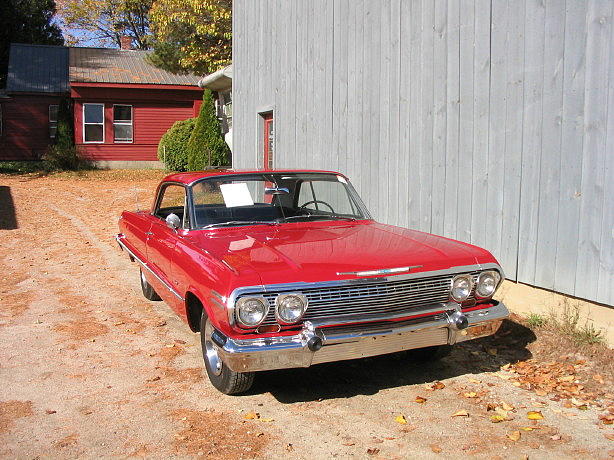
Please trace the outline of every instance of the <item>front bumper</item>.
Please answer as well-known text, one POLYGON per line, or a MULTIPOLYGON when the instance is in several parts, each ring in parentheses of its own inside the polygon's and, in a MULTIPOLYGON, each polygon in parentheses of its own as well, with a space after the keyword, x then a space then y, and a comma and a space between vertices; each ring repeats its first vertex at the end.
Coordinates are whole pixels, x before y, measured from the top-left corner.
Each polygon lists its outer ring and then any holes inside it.
POLYGON ((436 304, 420 312, 421 316, 432 313, 431 319, 424 321, 407 321, 391 322, 383 327, 380 320, 389 321, 394 318, 369 318, 377 327, 360 325, 344 322, 342 318, 337 318, 334 323, 344 325, 337 329, 329 322, 305 322, 303 329, 298 334, 290 336, 250 339, 233 339, 215 331, 212 338, 218 347, 218 352, 223 362, 233 371, 246 372, 305 367, 315 364, 374 356, 425 347, 450 344, 494 334, 498 329, 503 319, 509 317, 509 312, 503 303, 497 302, 492 307, 461 313, 456 304, 436 304), (459 327, 464 321, 463 315, 467 322, 459 327))

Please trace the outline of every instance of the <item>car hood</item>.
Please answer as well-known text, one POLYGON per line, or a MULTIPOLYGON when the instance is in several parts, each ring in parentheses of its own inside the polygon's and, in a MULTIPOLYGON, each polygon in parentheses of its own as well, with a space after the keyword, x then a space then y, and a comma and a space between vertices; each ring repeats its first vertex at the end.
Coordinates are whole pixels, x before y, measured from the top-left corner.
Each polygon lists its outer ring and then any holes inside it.
POLYGON ((412 266, 412 272, 430 271, 496 261, 489 252, 474 246, 427 233, 382 224, 371 221, 345 222, 340 221, 288 223, 275 226, 256 226, 194 231, 187 237, 194 245, 223 261, 238 275, 257 272, 263 284, 324 281, 356 278, 355 272, 412 266))

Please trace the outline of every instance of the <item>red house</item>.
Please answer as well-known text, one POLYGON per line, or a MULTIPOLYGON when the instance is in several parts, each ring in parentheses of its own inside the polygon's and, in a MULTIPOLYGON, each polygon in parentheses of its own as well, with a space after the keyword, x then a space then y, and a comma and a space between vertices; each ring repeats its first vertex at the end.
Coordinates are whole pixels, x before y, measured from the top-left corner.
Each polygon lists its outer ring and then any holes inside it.
POLYGON ((161 137, 174 122, 196 116, 202 99, 202 90, 196 85, 199 78, 193 75, 175 75, 152 66, 146 61, 147 51, 25 45, 12 44, 6 93, 6 98, 1 99, 3 129, 0 135, 0 160, 22 160, 39 158, 55 135, 54 127, 57 120, 57 103, 63 95, 70 97, 74 114, 75 142, 83 156, 102 167, 160 167, 157 157, 157 146, 161 137), (37 62, 38 73, 33 74, 29 68, 32 61, 37 62), (65 73, 56 76, 52 73, 63 68, 65 73))

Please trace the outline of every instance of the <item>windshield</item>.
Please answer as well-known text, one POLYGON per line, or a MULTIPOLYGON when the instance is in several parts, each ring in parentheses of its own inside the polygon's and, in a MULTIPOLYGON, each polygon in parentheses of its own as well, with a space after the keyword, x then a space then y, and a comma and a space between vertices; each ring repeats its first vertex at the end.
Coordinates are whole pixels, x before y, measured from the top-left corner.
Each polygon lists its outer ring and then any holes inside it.
POLYGON ((371 219, 357 194, 344 177, 333 174, 315 173, 263 173, 215 177, 202 180, 192 185, 192 198, 195 224, 195 228, 208 228, 241 225, 272 225, 292 221, 343 220, 371 219))

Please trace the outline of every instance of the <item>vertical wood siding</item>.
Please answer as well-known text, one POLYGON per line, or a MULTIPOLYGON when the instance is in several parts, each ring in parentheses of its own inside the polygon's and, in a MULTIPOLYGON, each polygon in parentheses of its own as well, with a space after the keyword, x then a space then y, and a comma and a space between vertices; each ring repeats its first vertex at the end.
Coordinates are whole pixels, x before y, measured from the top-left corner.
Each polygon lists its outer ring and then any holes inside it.
POLYGON ((273 109, 275 120, 275 167, 335 169, 348 174, 377 220, 439 234, 488 248, 500 261, 508 278, 607 304, 614 302, 614 2, 602 0, 477 0, 471 3, 460 0, 234 0, 234 167, 258 167, 262 160, 260 112, 273 109))

